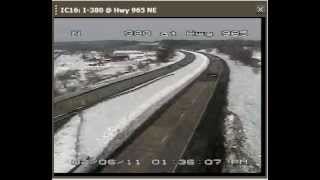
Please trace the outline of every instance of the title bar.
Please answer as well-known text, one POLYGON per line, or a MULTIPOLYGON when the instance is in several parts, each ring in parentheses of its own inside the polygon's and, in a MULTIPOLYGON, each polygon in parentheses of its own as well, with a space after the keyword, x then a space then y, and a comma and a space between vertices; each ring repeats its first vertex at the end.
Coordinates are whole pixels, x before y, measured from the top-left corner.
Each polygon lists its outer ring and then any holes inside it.
POLYGON ((171 1, 103 1, 53 1, 53 17, 266 17, 267 13, 267 2, 263 1, 203 1, 199 2, 191 1, 187 2, 171 1))

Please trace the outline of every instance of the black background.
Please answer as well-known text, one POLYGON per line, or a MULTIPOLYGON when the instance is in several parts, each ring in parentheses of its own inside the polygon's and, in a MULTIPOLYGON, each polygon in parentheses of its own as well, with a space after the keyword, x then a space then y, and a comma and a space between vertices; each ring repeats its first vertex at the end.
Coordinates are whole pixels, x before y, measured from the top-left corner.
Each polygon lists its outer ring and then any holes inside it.
MULTIPOLYGON (((11 176, 14 180, 18 176, 27 179, 51 179, 52 172, 51 105, 51 81, 52 71, 50 62, 52 49, 51 44, 52 40, 51 1, 38 0, 38 1, 13 2, 12 6, 5 3, 2 7, 12 14, 14 8, 15 15, 2 14, 2 21, 2 48, 3 56, 1 60, 2 108, 1 122, 3 150, 3 167, 2 176, 11 176)), ((269 113, 268 144, 269 150, 268 157, 269 161, 268 170, 269 179, 288 179, 290 175, 298 179, 310 179, 305 177, 312 172, 316 172, 311 167, 318 167, 306 162, 318 155, 300 151, 301 147, 311 151, 316 143, 311 144, 307 139, 318 134, 306 128, 305 123, 310 127, 310 122, 316 123, 317 119, 310 116, 311 112, 315 113, 318 111, 311 110, 307 113, 301 113, 302 109, 310 107, 298 92, 306 94, 301 90, 307 88, 309 93, 314 93, 310 90, 316 87, 308 85, 311 80, 307 81, 305 77, 311 75, 316 77, 316 71, 304 72, 310 68, 310 60, 305 55, 299 55, 297 51, 311 46, 304 47, 305 44, 297 43, 305 37, 300 30, 308 27, 297 25, 298 21, 311 21, 302 17, 302 10, 296 11, 290 10, 293 6, 291 1, 280 6, 276 6, 269 1, 269 31, 268 35, 269 83, 269 113), (302 138, 302 134, 306 134, 309 138, 302 138), (299 86, 299 82, 303 85, 300 92, 299 86)), ((313 21, 315 27, 318 21, 313 21)))

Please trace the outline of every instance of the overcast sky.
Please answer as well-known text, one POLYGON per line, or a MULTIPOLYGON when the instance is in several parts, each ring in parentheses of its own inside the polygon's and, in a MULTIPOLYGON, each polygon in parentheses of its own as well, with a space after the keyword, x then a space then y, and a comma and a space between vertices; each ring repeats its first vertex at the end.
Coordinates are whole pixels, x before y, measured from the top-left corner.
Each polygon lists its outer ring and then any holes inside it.
POLYGON ((160 32, 170 32, 175 31, 177 36, 171 36, 170 39, 183 39, 189 40, 212 39, 227 39, 221 35, 221 30, 248 30, 248 36, 243 39, 257 40, 261 40, 261 20, 258 18, 55 18, 54 23, 54 42, 63 41, 82 41, 105 40, 132 40, 155 41, 163 39, 169 39, 168 37, 161 37, 160 32), (130 38, 125 36, 123 32, 127 30, 148 30, 152 31, 152 35, 149 37, 130 38), (186 31, 193 31, 191 30, 205 32, 214 32, 214 38, 204 38, 186 37, 186 31), (71 31, 75 31, 81 31, 81 36, 77 37, 71 36, 71 31))

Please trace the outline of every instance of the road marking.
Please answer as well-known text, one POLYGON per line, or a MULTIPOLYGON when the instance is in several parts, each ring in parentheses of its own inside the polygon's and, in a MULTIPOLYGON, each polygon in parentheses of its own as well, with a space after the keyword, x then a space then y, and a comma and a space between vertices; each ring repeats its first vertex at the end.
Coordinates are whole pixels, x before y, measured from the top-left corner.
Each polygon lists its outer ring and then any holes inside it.
POLYGON ((208 75, 208 77, 217 77, 217 75, 215 74, 213 75, 208 75))
POLYGON ((197 100, 198 98, 199 97, 193 99, 191 104, 193 105, 197 100))
POLYGON ((184 112, 180 115, 179 120, 180 120, 184 117, 185 113, 184 112))
POLYGON ((169 135, 166 135, 163 139, 162 137, 161 144, 162 144, 168 139, 169 135))
POLYGON ((203 92, 205 90, 201 90, 203 91, 196 96, 198 97, 196 97, 192 100, 191 105, 193 105, 198 99, 203 92))

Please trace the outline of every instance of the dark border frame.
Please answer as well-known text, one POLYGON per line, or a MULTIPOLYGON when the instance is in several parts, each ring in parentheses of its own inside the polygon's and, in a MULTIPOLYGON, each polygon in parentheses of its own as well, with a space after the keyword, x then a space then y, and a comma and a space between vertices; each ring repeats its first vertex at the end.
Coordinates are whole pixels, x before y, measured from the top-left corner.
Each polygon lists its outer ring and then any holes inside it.
MULTIPOLYGON (((132 17, 52 17, 52 24, 54 24, 53 20, 56 18, 106 18, 198 18, 228 18, 226 19, 235 18, 256 18, 261 19, 261 39, 260 43, 261 47, 261 54, 262 58, 261 63, 262 80, 261 83, 262 92, 261 99, 262 97, 261 106, 261 119, 262 123, 261 130, 261 155, 262 153, 261 160, 262 164, 260 173, 205 173, 142 173, 84 173, 54 173, 53 170, 54 165, 53 156, 53 140, 52 143, 52 178, 116 178, 174 178, 193 178, 197 177, 202 178, 214 178, 212 177, 221 178, 268 178, 267 174, 268 166, 266 159, 267 159, 267 152, 266 154, 267 146, 267 101, 266 97, 267 87, 267 83, 266 79, 267 75, 267 40, 267 32, 266 34, 267 26, 267 17, 184 17, 132 17)), ((54 26, 52 26, 52 56, 53 54, 53 46, 54 26)), ((53 123, 52 125, 52 133, 53 135, 53 123)), ((54 137, 52 135, 51 140, 54 137)))

